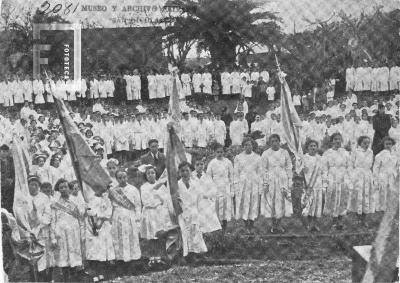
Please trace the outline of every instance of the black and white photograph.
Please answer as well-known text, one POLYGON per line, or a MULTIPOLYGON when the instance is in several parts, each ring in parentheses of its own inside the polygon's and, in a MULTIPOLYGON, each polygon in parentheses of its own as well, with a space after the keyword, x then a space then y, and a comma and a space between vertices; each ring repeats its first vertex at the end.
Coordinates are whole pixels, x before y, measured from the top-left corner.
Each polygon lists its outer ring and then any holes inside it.
POLYGON ((227 282, 307 282, 358 283, 399 282, 400 102, 400 0, 0 0, 0 145, 1 227, 0 282, 227 282))

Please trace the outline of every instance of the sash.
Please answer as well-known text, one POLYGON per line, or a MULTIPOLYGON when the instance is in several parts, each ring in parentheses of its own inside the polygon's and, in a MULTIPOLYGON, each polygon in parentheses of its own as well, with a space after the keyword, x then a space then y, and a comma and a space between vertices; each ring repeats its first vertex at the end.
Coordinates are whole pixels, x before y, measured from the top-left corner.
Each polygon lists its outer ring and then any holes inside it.
POLYGON ((109 190, 109 198, 116 203, 124 208, 130 210, 134 210, 136 213, 135 206, 128 198, 124 193, 120 187, 118 187, 109 190))
POLYGON ((304 197, 302 201, 302 208, 304 209, 308 204, 314 189, 317 179, 319 173, 321 169, 320 166, 320 162, 317 162, 313 168, 310 178, 307 180, 307 186, 306 191, 304 197))
POLYGON ((70 215, 79 220, 79 213, 76 211, 77 207, 75 204, 69 201, 67 203, 63 204, 57 201, 51 205, 51 208, 62 211, 70 215))

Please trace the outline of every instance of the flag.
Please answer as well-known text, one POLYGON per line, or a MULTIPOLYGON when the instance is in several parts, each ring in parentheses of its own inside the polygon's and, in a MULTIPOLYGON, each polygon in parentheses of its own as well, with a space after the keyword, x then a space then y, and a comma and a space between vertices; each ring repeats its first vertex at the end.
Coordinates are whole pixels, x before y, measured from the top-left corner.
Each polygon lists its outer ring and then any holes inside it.
POLYGON ((178 216, 182 211, 177 199, 178 197, 178 166, 181 162, 186 161, 186 157, 185 153, 184 148, 177 134, 177 129, 179 132, 179 119, 180 115, 179 98, 176 81, 176 74, 173 74, 173 86, 172 93, 170 97, 170 112, 172 119, 172 121, 168 123, 167 129, 168 131, 168 135, 166 157, 166 167, 171 196, 176 216, 178 216))
POLYGON ((88 201, 88 197, 89 191, 84 189, 88 187, 96 192, 105 192, 108 186, 112 181, 110 177, 103 167, 100 164, 98 158, 86 141, 80 132, 77 126, 72 119, 66 106, 62 100, 53 94, 61 125, 62 125, 65 137, 73 166, 78 181, 81 185, 83 192, 83 196, 86 202, 88 201))
POLYGON ((28 179, 31 161, 28 153, 25 147, 23 147, 21 141, 18 137, 13 136, 12 153, 15 170, 15 181, 14 194, 13 211, 16 218, 10 217, 10 214, 5 214, 8 219, 8 223, 12 229, 12 236, 16 253, 27 260, 32 264, 38 261, 44 254, 44 244, 35 237, 32 237, 31 234, 37 235, 39 231, 37 226, 32 227, 32 218, 37 217, 33 214, 36 210, 33 205, 33 199, 28 188, 28 179))
POLYGON ((281 72, 277 58, 276 58, 279 70, 279 74, 278 74, 281 84, 281 121, 283 129, 284 137, 291 152, 295 155, 296 163, 295 167, 297 174, 301 171, 303 167, 303 153, 301 145, 300 130, 302 123, 298 115, 293 103, 290 89, 287 83, 285 78, 285 74, 281 72))
POLYGON ((399 249, 399 207, 398 190, 400 183, 399 181, 400 171, 398 167, 396 179, 393 187, 389 188, 389 192, 387 209, 382 219, 374 242, 371 251, 370 259, 368 263, 366 272, 363 279, 362 283, 385 282, 394 282, 395 277, 397 276, 396 271, 398 269, 399 249))
MULTIPOLYGON (((15 170, 15 179, 14 194, 13 211, 15 216, 19 213, 15 213, 20 209, 26 209, 27 211, 31 211, 33 207, 32 202, 32 198, 29 192, 28 185, 28 177, 30 170, 30 164, 31 164, 28 152, 22 145, 21 141, 18 137, 14 136, 12 146, 12 154, 15 170)), ((31 229, 28 227, 23 227, 26 229, 31 229)))
MULTIPOLYGON (((169 189, 176 218, 182 213, 182 208, 180 204, 180 199, 178 191, 178 166, 181 162, 186 161, 186 157, 184 148, 177 134, 177 129, 179 132, 179 119, 180 115, 179 98, 176 80, 176 74, 173 73, 173 89, 170 98, 170 113, 173 120, 167 124, 168 135, 166 151, 166 172, 164 172, 162 176, 167 175, 169 189)), ((173 259, 181 248, 181 237, 179 231, 176 229, 169 232, 166 241, 166 249, 168 258, 173 259)))

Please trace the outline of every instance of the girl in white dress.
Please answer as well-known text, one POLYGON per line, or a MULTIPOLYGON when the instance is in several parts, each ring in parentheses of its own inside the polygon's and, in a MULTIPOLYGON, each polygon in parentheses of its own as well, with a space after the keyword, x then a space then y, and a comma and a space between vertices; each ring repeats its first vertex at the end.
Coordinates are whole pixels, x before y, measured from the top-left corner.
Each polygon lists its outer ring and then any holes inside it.
POLYGON ((291 198, 292 176, 292 163, 288 151, 281 148, 280 145, 280 136, 276 134, 272 134, 269 138, 269 144, 271 148, 265 151, 262 155, 263 182, 264 190, 261 196, 261 214, 268 218, 272 218, 272 224, 271 233, 284 233, 285 231, 281 224, 281 218, 291 216, 293 212, 291 198))
POLYGON ((152 99, 157 98, 157 82, 156 77, 153 72, 152 69, 147 77, 148 81, 148 85, 149 99, 152 99))
POLYGON ((250 230, 254 229, 254 222, 258 215, 259 207, 259 193, 261 192, 262 180, 262 174, 261 157, 257 154, 253 152, 253 140, 250 138, 245 138, 242 143, 244 151, 235 157, 234 162, 234 186, 236 210, 236 220, 243 219, 245 223, 246 228, 250 230))
POLYGON ((308 153, 304 155, 304 167, 303 171, 307 182, 307 189, 308 191, 304 194, 302 202, 305 204, 303 211, 303 215, 308 217, 308 229, 310 232, 315 231, 321 231, 317 225, 317 219, 322 216, 323 193, 324 189, 323 174, 323 168, 322 157, 317 154, 318 142, 311 139, 307 144, 308 153))
POLYGON ((373 176, 372 172, 373 158, 373 153, 371 149, 369 149, 370 142, 370 138, 366 136, 362 136, 358 138, 358 148, 353 151, 350 157, 352 172, 352 184, 350 194, 350 198, 348 210, 358 214, 360 222, 363 226, 367 226, 366 219, 366 215, 375 212, 375 202, 376 198, 375 189, 373 185, 373 176))
POLYGON ((70 191, 68 183, 65 179, 59 179, 54 187, 56 191, 60 193, 60 198, 51 205, 52 213, 51 230, 52 244, 55 248, 55 267, 61 267, 64 278, 64 282, 70 282, 71 272, 75 272, 76 267, 82 266, 81 237, 80 222, 83 220, 84 208, 80 207, 70 200, 70 191))
POLYGON ((116 179, 115 172, 116 174, 119 163, 118 160, 112 158, 107 161, 106 166, 107 171, 112 180, 111 187, 115 187, 119 184, 118 183, 116 179))
POLYGON ((203 238, 200 226, 200 217, 198 207, 198 203, 201 196, 199 188, 197 189, 198 183, 191 179, 191 173, 190 164, 187 162, 183 162, 178 167, 181 178, 178 182, 178 190, 179 202, 183 212, 178 216, 178 220, 181 231, 183 251, 183 256, 190 260, 195 259, 195 254, 198 254, 207 252, 207 248, 203 238))
POLYGON ((115 260, 115 254, 111 232, 112 226, 111 222, 112 212, 112 205, 107 193, 102 193, 101 191, 95 193, 95 197, 91 198, 87 205, 86 230, 85 232, 86 238, 85 246, 86 250, 86 258, 89 262, 90 266, 97 275, 93 278, 94 283, 99 280, 104 280, 104 274, 108 274, 108 262, 115 260))
POLYGON ((324 154, 324 173, 326 176, 327 187, 325 201, 324 214, 334 217, 333 223, 333 227, 339 230, 343 229, 342 218, 347 213, 347 208, 349 195, 350 179, 349 170, 351 169, 349 153, 341 146, 343 141, 341 133, 334 133, 331 137, 332 148, 328 149, 324 154))
POLYGON ((373 168, 374 181, 378 196, 377 198, 376 211, 386 211, 389 200, 394 197, 398 199, 398 187, 395 186, 395 181, 398 174, 399 161, 398 157, 394 154, 393 149, 394 144, 395 146, 395 141, 389 137, 385 137, 382 141, 384 148, 381 152, 376 155, 373 168))
POLYGON ((32 196, 34 206, 39 226, 37 232, 38 230, 37 238, 44 246, 44 254, 39 260, 37 264, 39 275, 41 280, 50 282, 52 278, 53 268, 55 264, 54 259, 54 252, 52 246, 50 225, 52 220, 51 205, 52 202, 49 196, 44 193, 44 191, 50 191, 51 193, 52 187, 50 183, 44 183, 40 184, 41 191, 34 195, 32 195, 31 186, 31 181, 29 185, 30 192, 32 196))
MULTIPOLYGON (((170 204, 172 209, 172 202, 164 181, 158 182, 156 180, 156 172, 154 167, 150 165, 145 168, 145 180, 148 181, 141 186, 142 212, 141 225, 140 230, 141 238, 149 240, 150 248, 149 252, 150 264, 160 262, 162 253, 162 242, 160 238, 161 234, 173 229, 177 227, 177 224, 173 220, 172 210, 170 210, 170 204)), ((164 244, 164 251, 165 249, 165 242, 164 244)))
POLYGON ((219 220, 221 221, 223 230, 225 230, 227 226, 227 222, 230 221, 234 212, 233 209, 233 192, 232 188, 233 182, 233 166, 231 161, 223 156, 224 151, 222 145, 218 144, 215 149, 216 157, 212 160, 210 162, 207 167, 207 175, 212 179, 215 184, 217 188, 216 209, 218 216, 219 220))
POLYGON ((109 190, 109 195, 113 207, 112 220, 112 237, 114 245, 115 255, 116 260, 126 262, 140 259, 141 255, 139 240, 139 228, 141 209, 141 202, 139 190, 135 187, 127 183, 127 173, 121 169, 116 172, 116 177, 119 185, 109 190))
POLYGON ((204 159, 200 159, 195 161, 195 170, 192 174, 192 178, 199 183, 200 194, 203 196, 199 199, 198 208, 200 212, 200 228, 203 233, 211 233, 218 230, 222 229, 221 225, 218 218, 215 208, 215 202, 217 194, 217 190, 215 185, 209 176, 205 174, 204 169, 204 159))

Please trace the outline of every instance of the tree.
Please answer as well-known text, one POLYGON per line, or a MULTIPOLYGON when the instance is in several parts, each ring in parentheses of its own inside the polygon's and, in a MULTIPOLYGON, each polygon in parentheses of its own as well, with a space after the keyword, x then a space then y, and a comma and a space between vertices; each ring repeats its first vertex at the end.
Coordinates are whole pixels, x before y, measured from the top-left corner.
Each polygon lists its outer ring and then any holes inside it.
POLYGON ((279 25, 276 23, 281 20, 273 13, 260 10, 260 5, 253 1, 245 0, 204 0, 196 2, 192 1, 177 0, 173 2, 182 9, 182 14, 175 17, 168 18, 165 20, 174 23, 165 30, 165 35, 171 39, 175 39, 178 42, 183 39, 187 47, 196 42, 198 43, 198 49, 208 51, 211 55, 212 63, 216 66, 224 67, 233 65, 237 54, 237 48, 247 53, 251 48, 251 44, 258 43, 271 47, 282 39, 282 34, 279 25))

